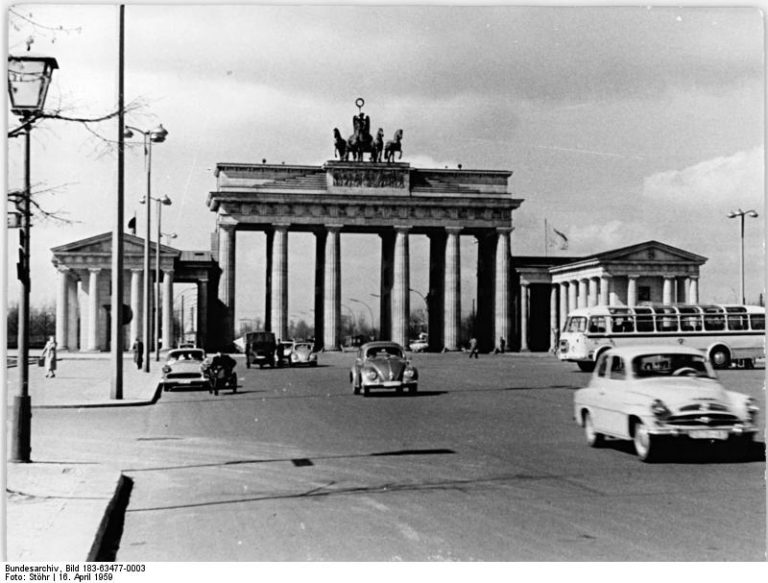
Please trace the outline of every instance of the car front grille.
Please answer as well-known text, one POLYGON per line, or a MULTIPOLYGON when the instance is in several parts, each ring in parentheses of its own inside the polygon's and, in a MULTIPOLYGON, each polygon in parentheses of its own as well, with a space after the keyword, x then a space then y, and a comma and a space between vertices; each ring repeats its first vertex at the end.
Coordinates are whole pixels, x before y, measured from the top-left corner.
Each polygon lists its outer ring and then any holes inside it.
POLYGON ((174 372, 166 374, 166 379, 189 379, 200 378, 202 377, 201 373, 188 372, 182 373, 172 373, 174 372))
POLYGON ((665 420, 668 424, 673 425, 691 427, 691 426, 712 427, 732 426, 742 422, 739 418, 731 414, 725 413, 700 412, 692 415, 680 415, 672 416, 665 420))

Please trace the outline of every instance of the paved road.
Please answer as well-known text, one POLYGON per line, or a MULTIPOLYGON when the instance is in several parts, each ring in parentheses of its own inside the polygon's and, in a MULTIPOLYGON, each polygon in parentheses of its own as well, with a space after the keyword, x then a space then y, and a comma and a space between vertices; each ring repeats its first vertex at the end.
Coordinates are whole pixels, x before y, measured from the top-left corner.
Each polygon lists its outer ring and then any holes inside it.
MULTIPOLYGON (((764 560, 765 547, 765 461, 760 455, 743 464, 695 454, 658 465, 643 464, 622 444, 595 451, 585 446, 581 430, 571 420, 572 393, 589 377, 551 357, 485 356, 473 362, 461 355, 415 355, 423 377, 418 396, 353 396, 347 380, 352 354, 326 356, 318 369, 246 370, 239 365, 243 385, 237 393, 215 397, 200 391, 165 393, 156 406, 131 410, 39 411, 34 421, 45 428, 37 449, 69 447, 74 461, 111 458, 134 482, 117 559, 121 561, 305 561, 430 561, 573 561, 764 560)), ((758 396, 764 412, 763 371, 725 371, 724 384, 758 396)))

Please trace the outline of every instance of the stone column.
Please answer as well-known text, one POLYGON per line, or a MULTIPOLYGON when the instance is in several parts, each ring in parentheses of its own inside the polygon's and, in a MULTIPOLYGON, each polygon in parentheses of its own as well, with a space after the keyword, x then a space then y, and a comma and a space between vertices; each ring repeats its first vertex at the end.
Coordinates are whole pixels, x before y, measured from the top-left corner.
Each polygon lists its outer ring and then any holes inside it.
POLYGON ((266 262, 265 285, 265 309, 264 313, 265 317, 264 326, 264 330, 269 331, 274 331, 272 319, 272 276, 273 254, 274 233, 272 229, 265 231, 266 241, 266 262))
POLYGON ((589 290, 588 289, 588 280, 584 279, 580 279, 578 282, 578 307, 583 308, 587 307, 588 303, 589 290))
POLYGON ((570 312, 578 308, 578 287, 579 283, 576 279, 569 282, 568 297, 568 311, 570 312))
POLYGON ((562 330, 566 322, 569 309, 568 299, 569 291, 569 286, 567 282, 561 282, 559 285, 559 329, 562 330))
POLYGON ((662 303, 666 305, 670 305, 674 303, 672 297, 673 282, 673 278, 669 276, 664 276, 663 280, 663 284, 662 303))
POLYGON ((81 351, 87 350, 88 344, 89 314, 88 301, 88 286, 90 274, 87 270, 82 271, 81 279, 78 283, 76 294, 77 297, 78 311, 80 315, 79 338, 79 346, 81 351))
POLYGON ((99 308, 99 280, 100 268, 90 268, 89 271, 88 311, 88 332, 86 349, 92 351, 100 349, 98 342, 99 338, 98 312, 99 308))
MULTIPOLYGON (((223 335, 223 343, 228 344, 234 339, 235 329, 235 291, 236 269, 236 225, 219 223, 218 228, 218 261, 221 272, 218 290, 218 298, 223 305, 226 319, 221 328, 223 335)), ((165 338, 165 330, 162 337, 165 338)))
POLYGON ((407 349, 409 341, 410 304, 409 235, 410 227, 404 226, 396 226, 394 262, 394 272, 392 292, 392 340, 400 344, 407 349))
POLYGON ((445 277, 445 297, 444 344, 445 350, 459 350, 460 334, 461 304, 460 250, 459 239, 461 227, 446 227, 447 235, 445 277))
POLYGON ((380 292, 379 303, 379 314, 380 326, 379 339, 386 340, 392 340, 392 290, 394 275, 394 268, 395 238, 394 233, 389 230, 378 234, 381 240, 380 292))
POLYGON ((598 289, 598 279, 594 277, 590 277, 588 280, 588 306, 593 307, 597 305, 599 292, 598 289))
POLYGON ((340 335, 341 319, 341 272, 340 235, 341 225, 327 225, 327 231, 325 255, 324 318, 324 346, 326 350, 339 350, 341 343, 340 335))
POLYGON ((162 348, 166 350, 173 348, 174 342, 173 317, 173 292, 174 270, 165 270, 163 273, 163 297, 162 320, 162 336, 163 341, 162 348))
POLYGON ((605 274, 601 276, 600 289, 600 299, 599 304, 604 306, 611 305, 615 305, 611 303, 614 296, 612 292, 612 277, 605 274))
POLYGON ((315 348, 318 350, 322 348, 324 344, 324 331, 325 327, 324 318, 324 310, 325 262, 325 249, 327 233, 324 229, 314 231, 315 239, 315 275, 314 286, 315 290, 314 301, 314 318, 315 348))
POLYGON ((78 293, 78 283, 74 277, 70 275, 67 279, 68 327, 67 325, 68 332, 67 345, 70 351, 79 349, 78 334, 78 323, 80 314, 79 310, 78 293))
POLYGON ((556 349, 557 333, 559 328, 558 321, 558 287, 556 284, 551 286, 550 297, 550 350, 556 349))
POLYGON ((277 339, 287 339, 288 333, 288 225, 275 225, 274 238, 272 280, 272 327, 277 339))
POLYGON ((699 304, 698 289, 698 276, 691 276, 689 285, 688 290, 688 303, 693 304, 699 304))
POLYGON ((64 267, 60 267, 57 271, 57 287, 56 310, 56 342, 60 350, 67 350, 69 337, 68 330, 69 319, 68 316, 68 269, 64 267))
POLYGON ((494 345, 500 349, 500 338, 504 337, 506 346, 510 346, 511 330, 510 297, 509 283, 510 279, 510 239, 511 227, 497 228, 498 235, 496 253, 495 286, 495 330, 494 345))
POLYGON ((637 282, 638 276, 634 275, 628 275, 627 296, 627 300, 626 305, 629 307, 634 307, 637 303, 637 282))
POLYGON ((529 351, 528 344, 528 322, 529 288, 529 284, 525 282, 521 282, 520 287, 520 320, 521 326, 520 351, 525 352, 529 351))
POLYGON ((136 339, 142 337, 142 330, 143 316, 142 312, 143 302, 142 291, 143 269, 131 269, 131 276, 130 304, 133 315, 130 325, 131 347, 136 339))

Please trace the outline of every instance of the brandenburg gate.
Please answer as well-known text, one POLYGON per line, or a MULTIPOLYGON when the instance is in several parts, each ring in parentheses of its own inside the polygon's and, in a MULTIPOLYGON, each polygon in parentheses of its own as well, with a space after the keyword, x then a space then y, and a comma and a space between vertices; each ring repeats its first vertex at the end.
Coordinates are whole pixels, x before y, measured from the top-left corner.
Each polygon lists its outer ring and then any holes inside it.
POLYGON ((477 335, 480 349, 491 350, 502 336, 509 341, 512 335, 514 298, 510 288, 510 236, 512 229, 512 213, 523 201, 512 197, 508 184, 512 171, 448 169, 417 169, 388 155, 387 162, 350 159, 340 151, 340 158, 318 166, 219 163, 216 168, 217 188, 208 194, 207 207, 217 214, 215 237, 220 274, 218 296, 225 314, 221 330, 223 342, 231 342, 234 336, 236 253, 238 231, 262 231, 266 234, 265 327, 281 338, 288 337, 288 308, 289 238, 293 232, 309 232, 315 235, 315 342, 329 351, 340 348, 342 277, 341 237, 349 233, 377 234, 380 239, 380 337, 409 346, 410 290, 409 236, 426 235, 429 240, 429 289, 427 299, 430 350, 456 350, 460 348, 461 288, 459 242, 462 235, 477 239, 477 335))

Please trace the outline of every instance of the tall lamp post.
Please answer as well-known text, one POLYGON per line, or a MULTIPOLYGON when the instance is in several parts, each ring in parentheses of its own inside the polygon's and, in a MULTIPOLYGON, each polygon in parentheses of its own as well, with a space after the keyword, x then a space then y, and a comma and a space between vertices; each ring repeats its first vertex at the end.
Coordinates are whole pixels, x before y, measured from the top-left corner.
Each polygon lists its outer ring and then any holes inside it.
MULTIPOLYGON (((143 307, 143 372, 149 372, 150 318, 150 233, 151 213, 149 204, 146 204, 146 228, 144 246, 144 258, 143 307)), ((161 124, 156 128, 145 131, 129 125, 125 125, 124 137, 129 138, 133 137, 134 131, 143 135, 144 145, 146 180, 146 199, 151 199, 151 162, 152 144, 164 142, 168 133, 161 124)))
POLYGON ((11 105, 11 112, 21 118, 24 128, 25 139, 24 190, 20 201, 21 222, 19 234, 19 261, 17 265, 17 275, 20 282, 20 295, 18 315, 18 344, 19 392, 14 398, 13 417, 13 426, 10 459, 14 462, 29 462, 31 450, 31 399, 29 393, 29 317, 31 232, 30 209, 31 189, 30 163, 31 143, 30 137, 32 124, 42 112, 53 72, 59 65, 54 57, 8 56, 8 88, 11 105))
POLYGON ((740 218, 740 287, 741 303, 745 305, 745 278, 744 255, 745 216, 753 217, 754 218, 758 217, 758 213, 752 209, 745 211, 739 208, 737 211, 730 211, 727 216, 730 218, 740 218))
MULTIPOLYGON (((155 359, 159 362, 160 354, 160 325, 159 316, 160 312, 159 308, 160 304, 160 245, 162 233, 161 231, 162 213, 162 205, 169 206, 173 203, 166 194, 163 198, 149 197, 157 203, 157 242, 156 247, 155 270, 154 309, 154 329, 155 359)), ((144 197, 140 200, 140 204, 145 204, 146 201, 144 197)))

